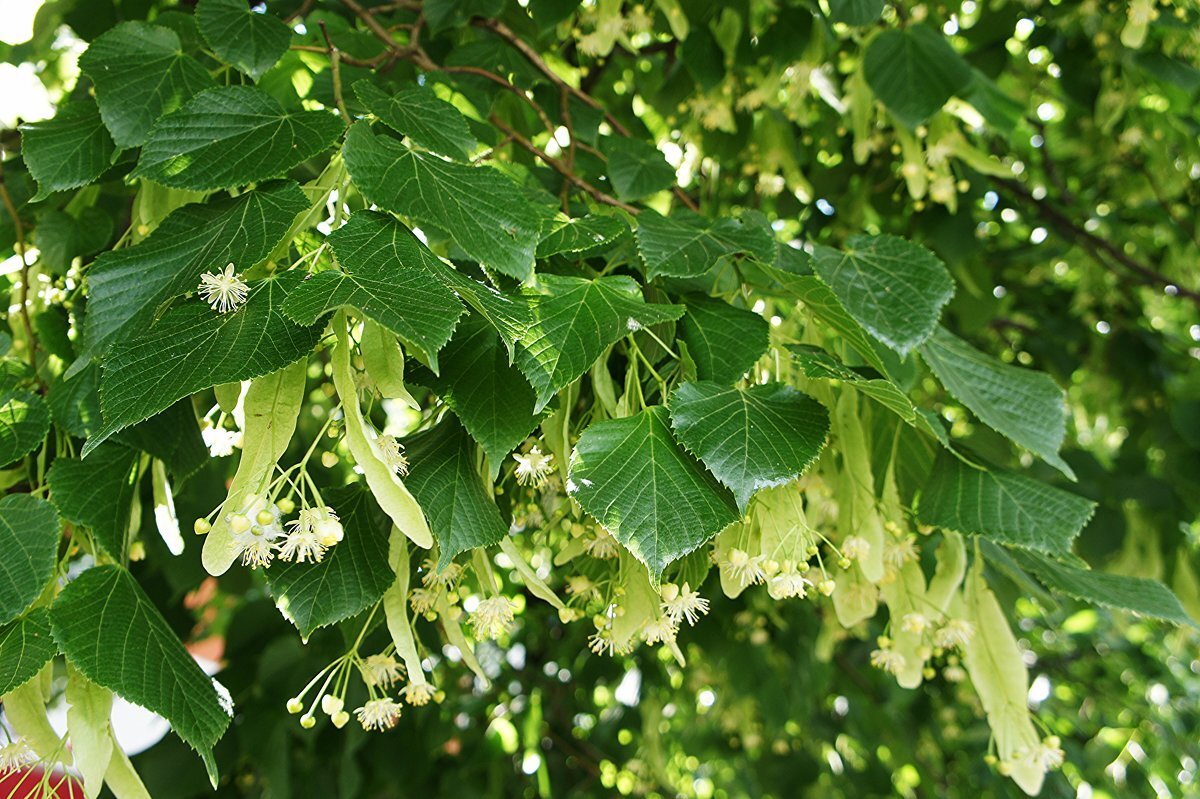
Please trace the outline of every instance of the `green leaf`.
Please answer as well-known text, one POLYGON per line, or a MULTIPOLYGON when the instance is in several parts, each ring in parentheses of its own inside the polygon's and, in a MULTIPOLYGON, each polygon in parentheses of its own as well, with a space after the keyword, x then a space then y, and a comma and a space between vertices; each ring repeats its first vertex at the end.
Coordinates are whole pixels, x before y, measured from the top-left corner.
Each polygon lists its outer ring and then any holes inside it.
POLYGON ((112 240, 113 222, 110 216, 97 208, 90 207, 82 210, 77 218, 63 211, 50 211, 39 215, 36 228, 36 237, 42 266, 57 274, 65 274, 71 266, 71 260, 77 256, 85 257, 103 249, 112 240))
POLYGON ((877 339, 903 355, 926 340, 934 331, 942 308, 954 294, 954 283, 942 262, 928 250, 899 237, 858 235, 849 239, 843 252, 819 245, 814 252, 814 271, 832 291, 849 315, 877 339))
POLYGON ((80 69, 92 79, 101 116, 117 146, 124 148, 138 147, 145 142, 156 120, 164 114, 175 110, 195 94, 216 84, 200 63, 183 53, 178 35, 170 29, 142 22, 123 22, 96 38, 79 60, 80 69))
POLYGON ((172 729, 202 757, 213 779, 216 773, 212 749, 229 725, 231 713, 225 709, 212 680, 202 671, 138 583, 125 569, 111 565, 89 568, 65 587, 49 611, 55 640, 72 665, 89 680, 169 720, 172 729))
POLYGON ((0 696, 5 695, 34 677, 59 651, 51 633, 49 610, 43 608, 35 608, 23 616, 0 628, 0 696))
POLYGON ((594 280, 556 275, 539 275, 541 292, 529 289, 527 295, 530 302, 531 324, 521 340, 516 359, 517 364, 537 392, 536 412, 540 412, 557 392, 582 375, 611 344, 640 327, 668 322, 679 318, 685 310, 682 306, 645 303, 637 282, 627 276, 605 276, 594 280))
POLYGON ((611 215, 589 214, 581 218, 570 218, 561 213, 546 222, 536 252, 538 258, 545 258, 560 254, 577 255, 610 244, 628 232, 629 228, 619 216, 611 215))
POLYGON ((1049 375, 1005 364, 976 349, 940 326, 920 348, 922 357, 949 392, 991 428, 1029 450, 1073 480, 1075 475, 1058 453, 1065 435, 1067 414, 1065 393, 1049 375))
POLYGON ((306 639, 317 629, 354 616, 381 598, 395 577, 388 564, 388 539, 392 524, 366 489, 355 485, 325 490, 322 495, 338 515, 344 529, 344 538, 318 563, 276 563, 267 573, 270 590, 280 610, 306 639))
POLYGON ((203 272, 222 269, 231 261, 240 273, 265 259, 285 236, 294 218, 309 205, 298 185, 289 181, 266 185, 233 198, 224 198, 182 207, 170 214, 148 238, 134 246, 102 253, 88 270, 88 308, 84 328, 87 350, 80 360, 102 353, 112 342, 145 330, 162 304, 181 294, 195 291, 203 272))
POLYGON ((888 375, 888 370, 876 350, 872 340, 860 324, 852 318, 828 286, 815 276, 789 276, 776 270, 773 274, 782 275, 786 283, 786 293, 804 303, 805 310, 836 332, 870 365, 882 375, 888 375))
POLYGON ((467 255, 482 264, 519 280, 526 280, 533 272, 534 255, 544 213, 530 202, 515 181, 497 170, 486 166, 474 167, 450 162, 408 148, 390 137, 374 134, 366 122, 358 122, 350 129, 344 148, 346 166, 357 188, 367 200, 388 211, 409 217, 417 226, 431 226, 447 234, 467 255))
POLYGON ((829 0, 830 16, 833 22, 838 22, 853 26, 863 26, 871 24, 879 19, 885 4, 885 0, 829 0))
POLYGON ((284 368, 312 350, 321 336, 321 327, 299 327, 282 313, 283 302, 304 276, 297 271, 289 271, 255 284, 246 303, 234 313, 219 314, 198 298, 178 305, 141 336, 115 348, 105 364, 101 385, 101 401, 105 426, 89 439, 83 451, 85 456, 113 433, 164 410, 179 399, 215 385, 249 379, 284 368))
POLYGON ((506 294, 467 276, 447 266, 436 273, 470 308, 488 320, 501 336, 510 352, 510 361, 514 355, 516 343, 524 336, 532 323, 529 303, 525 296, 506 294))
POLYGON ((732 492, 741 510, 745 511, 752 496, 759 490, 784 484, 796 479, 811 465, 826 443, 830 424, 828 412, 820 403, 789 386, 779 383, 752 386, 748 389, 727 388, 715 382, 689 382, 678 386, 671 398, 671 422, 677 438, 694 455, 732 492))
POLYGON ((39 395, 19 389, 0 390, 0 466, 11 464, 41 446, 50 428, 50 414, 46 404, 39 395))
POLYGON ((1059 562, 1033 552, 1013 551, 1012 555, 1022 567, 1033 574, 1051 591, 1100 606, 1123 610, 1188 626, 1198 627, 1196 621, 1190 617, 1175 594, 1166 586, 1156 580, 1094 571, 1059 562))
POLYGON ((832 356, 814 347, 803 345, 790 345, 789 349, 807 377, 815 379, 838 380, 877 401, 913 427, 931 435, 949 448, 949 440, 944 427, 936 416, 916 406, 908 396, 891 380, 884 378, 868 378, 849 368, 832 356))
POLYGON ((354 84, 355 94, 368 110, 389 127, 402 134, 421 147, 456 160, 466 161, 479 144, 470 131, 466 119, 458 109, 440 98, 430 89, 423 86, 412 86, 391 96, 368 81, 363 80, 354 84))
POLYGON ((440 549, 439 569, 444 567, 458 554, 473 548, 493 545, 504 537, 508 530, 476 466, 475 446, 455 417, 449 416, 432 429, 405 439, 405 449, 412 467, 405 483, 427 512, 431 528, 440 549))
POLYGON ((607 176, 618 197, 625 201, 634 201, 674 186, 676 181, 675 171, 666 160, 661 151, 649 142, 641 139, 608 137, 603 141, 603 148, 607 161, 607 176))
POLYGON ((510 364, 507 353, 494 329, 478 316, 471 316, 464 321, 442 354, 440 375, 431 380, 431 386, 454 412, 470 434, 484 448, 494 480, 504 460, 530 433, 539 421, 535 412, 536 396, 528 381, 510 364))
POLYGON ((262 89, 249 86, 233 86, 205 90, 156 123, 143 149, 133 176, 148 179, 168 187, 200 190, 223 189, 283 176, 293 167, 329 148, 343 130, 342 121, 327 111, 286 111, 274 97, 262 89))
POLYGON ((689 295, 683 299, 688 310, 681 323, 681 335, 695 363, 699 379, 730 385, 741 379, 768 349, 770 328, 767 320, 749 310, 736 307, 723 300, 702 295, 689 295))
POLYGON ((331 234, 328 239, 343 270, 324 271, 306 280, 289 297, 283 311, 301 324, 312 324, 327 313, 340 307, 353 307, 399 336, 406 344, 419 350, 433 367, 437 368, 438 352, 450 339, 464 307, 440 273, 450 268, 437 259, 402 223, 382 214, 364 211, 352 215, 348 223, 331 234))
POLYGON ((647 276, 651 279, 659 276, 694 277, 703 274, 716 264, 719 258, 740 254, 749 255, 767 263, 774 261, 778 245, 764 216, 755 212, 747 212, 739 218, 708 219, 682 208, 667 218, 652 210, 643 211, 638 218, 637 236, 639 251, 647 267, 647 276))
POLYGON ((865 78, 874 93, 900 122, 909 128, 914 128, 940 109, 950 97, 966 88, 971 79, 971 68, 957 53, 941 33, 925 25, 917 24, 902 30, 886 30, 875 37, 868 46, 863 63, 865 78))
POLYGON ((256 13, 242 0, 200 0, 196 7, 195 15, 202 37, 221 60, 236 67, 256 81, 287 51, 292 33, 286 24, 268 12, 256 13))
POLYGON ((42 593, 55 572, 60 534, 60 525, 57 511, 50 503, 27 494, 9 494, 0 499, 0 550, 3 554, 3 565, 0 569, 0 624, 5 624, 25 612, 42 593))
POLYGON ((124 430, 117 439, 164 462, 176 480, 181 481, 209 462, 209 451, 203 440, 196 414, 190 399, 184 398, 167 409, 138 424, 124 430))
POLYGON ((667 409, 657 405, 630 417, 592 424, 580 437, 571 459, 568 490, 575 500, 648 567, 654 580, 669 563, 699 547, 739 517, 734 496, 675 441, 670 429, 667 409))
POLYGON ((116 444, 106 444, 96 449, 86 460, 63 457, 55 459, 48 474, 51 496, 61 515, 70 522, 91 529, 97 543, 115 560, 122 561, 126 558, 133 500, 136 487, 135 477, 140 456, 136 450, 116 444))
POLYGON ((51 120, 22 126, 21 147, 24 160, 39 187, 35 200, 41 199, 56 191, 66 190, 94 182, 110 165, 116 148, 102 120, 96 103, 91 98, 65 104, 51 120))
POLYGON ((952 457, 943 455, 935 464, 932 475, 921 491, 918 507, 918 517, 923 523, 968 534, 979 534, 994 538, 997 542, 1056 555, 1069 555, 1072 542, 1090 519, 1095 508, 1094 502, 1017 473, 977 469, 952 457))

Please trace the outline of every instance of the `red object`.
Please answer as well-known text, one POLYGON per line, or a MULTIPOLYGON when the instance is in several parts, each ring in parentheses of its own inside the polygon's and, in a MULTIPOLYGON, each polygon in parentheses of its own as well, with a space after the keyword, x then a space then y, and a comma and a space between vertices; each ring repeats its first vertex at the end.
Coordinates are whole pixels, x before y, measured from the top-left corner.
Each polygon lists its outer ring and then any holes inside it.
POLYGON ((25 768, 0 772, 0 797, 7 799, 27 799, 27 797, 57 797, 61 799, 85 799, 82 786, 77 779, 61 771, 54 771, 48 774, 40 765, 25 768), (47 793, 41 793, 39 787, 45 779, 51 790, 47 793))

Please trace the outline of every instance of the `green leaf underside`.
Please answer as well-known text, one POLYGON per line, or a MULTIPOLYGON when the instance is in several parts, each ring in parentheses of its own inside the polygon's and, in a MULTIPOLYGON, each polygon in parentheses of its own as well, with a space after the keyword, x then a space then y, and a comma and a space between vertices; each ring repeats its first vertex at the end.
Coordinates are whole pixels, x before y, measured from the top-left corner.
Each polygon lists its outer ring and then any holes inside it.
POLYGON ((774 262, 778 246, 769 225, 761 214, 748 212, 739 218, 708 219, 683 208, 667 218, 650 209, 639 215, 637 235, 639 251, 646 265, 648 279, 660 276, 695 277, 709 270, 720 258, 744 253, 766 263, 774 262))
POLYGON ((828 353, 807 345, 789 345, 789 349, 807 377, 815 379, 839 380, 875 400, 913 427, 931 435, 948 448, 949 440, 944 427, 934 418, 921 411, 896 384, 885 378, 868 378, 849 368, 828 353))
POLYGON ((267 573, 270 590, 280 610, 306 639, 317 629, 354 616, 381 598, 395 577, 388 564, 388 540, 392 524, 367 490, 356 485, 323 491, 323 497, 337 513, 344 528, 344 539, 331 549, 320 563, 276 563, 267 573))
POLYGON ((41 446, 50 428, 51 419, 49 410, 44 400, 38 395, 19 389, 0 390, 0 466, 11 464, 41 446))
POLYGON ((353 180, 366 199, 384 209, 410 218, 416 225, 431 226, 451 237, 469 257, 514 279, 525 280, 532 274, 535 251, 544 213, 531 204, 514 180, 489 166, 474 167, 444 161, 432 155, 411 150, 390 137, 374 134, 366 122, 358 122, 350 129, 344 148, 345 163, 353 180))
POLYGON ((440 550, 439 569, 449 563, 455 555, 470 549, 497 544, 507 533, 507 528, 477 468, 474 444, 457 419, 449 415, 435 427, 405 440, 405 450, 412 466, 406 481, 407 486, 425 510, 440 550))
POLYGON ((1100 606, 1128 611, 1182 625, 1199 626, 1188 614, 1175 594, 1166 586, 1155 580, 1089 570, 1062 563, 1032 552, 1013 551, 1012 555, 1022 567, 1034 575, 1051 591, 1100 606))
POLYGON ((672 187, 676 180, 675 170, 669 164, 660 150, 649 142, 630 138, 605 138, 603 149, 607 159, 607 176, 618 197, 625 201, 633 201, 672 187))
POLYGON ((819 245, 814 252, 814 271, 832 291, 846 311, 873 336, 902 355, 922 343, 933 333, 942 309, 954 293, 954 283, 942 262, 928 250, 895 236, 860 236, 849 239, 843 252, 819 245))
POLYGON ((451 104, 439 98, 430 88, 415 86, 390 95, 364 79, 354 84, 354 91, 360 101, 383 123, 421 147, 459 161, 467 160, 478 144, 468 127, 467 120, 460 111, 451 104))
POLYGON ((198 190, 222 189, 284 176, 291 168, 329 148, 343 129, 341 121, 328 111, 286 111, 275 98, 262 89, 248 86, 230 86, 203 91, 157 122, 143 148, 134 175, 171 187, 198 190))
POLYGON ((184 479, 209 462, 209 451, 203 439, 195 411, 189 398, 184 398, 146 420, 122 431, 115 440, 128 444, 164 462, 176 480, 184 479))
POLYGON ((991 428, 1029 450, 1073 480, 1074 474, 1058 453, 1066 432, 1067 413, 1065 392, 1046 374, 1005 364, 981 352, 940 326, 920 348, 922 357, 949 392, 991 428))
POLYGON ((106 425, 84 446, 85 456, 111 434, 160 412, 179 399, 211 386, 244 380, 273 372, 296 361, 312 350, 321 336, 321 326, 301 327, 282 313, 283 302, 304 276, 296 270, 257 283, 245 304, 234 313, 220 314, 198 298, 178 305, 142 335, 114 349, 105 364, 101 385, 101 404, 106 425))
POLYGON ((681 335, 696 365, 697 375, 700 379, 728 385, 740 380, 765 353, 769 345, 770 328, 767 320, 747 309, 736 307, 722 300, 701 295, 693 295, 683 298, 688 311, 681 321, 681 335))
POLYGON ((24 160, 39 187, 37 199, 54 192, 73 188, 94 182, 110 165, 116 148, 100 116, 98 107, 92 99, 69 102, 60 109, 53 119, 22 127, 21 149, 24 160))
POLYGON ((50 503, 27 494, 9 494, 0 499, 0 574, 0 624, 5 624, 25 612, 44 590, 55 572, 60 534, 58 514, 50 503))
POLYGON ((558 391, 570 384, 590 367, 608 346, 639 327, 669 322, 679 318, 685 311, 683 306, 645 303, 637 282, 627 276, 605 276, 594 280, 549 274, 539 276, 539 284, 544 294, 531 289, 526 292, 530 304, 531 322, 521 340, 515 361, 537 392, 536 412, 540 412, 558 391))
POLYGON ((50 610, 54 637, 59 647, 76 669, 93 682, 167 719, 175 733, 201 755, 212 773, 212 748, 231 723, 211 679, 205 675, 137 582, 125 569, 111 565, 89 568, 65 587, 50 610))
POLYGON ((652 577, 656 578, 668 564, 699 547, 739 517, 735 497, 675 441, 670 428, 667 408, 656 406, 629 417, 593 424, 583 432, 572 456, 568 489, 574 499, 648 567, 652 577))
POLYGON ((583 217, 572 219, 563 214, 559 214, 546 222, 536 249, 537 258, 545 258, 560 254, 575 254, 584 253, 611 243, 627 233, 629 229, 623 220, 613 215, 589 214, 583 217))
POLYGON ((888 375, 886 366, 875 350, 872 340, 867 332, 845 309, 829 287, 814 276, 796 276, 786 275, 776 270, 772 274, 781 275, 786 282, 786 289, 789 295, 804 303, 805 310, 841 336, 864 361, 882 375, 888 375))
POLYGON ((36 230, 41 262, 46 268, 57 274, 65 274, 75 256, 88 256, 104 248, 112 240, 113 222, 109 215, 94 206, 80 211, 78 218, 62 211, 50 211, 39 215, 36 230))
POLYGON ((315 275, 301 283, 288 298, 283 311, 301 324, 312 324, 327 313, 340 307, 353 307, 399 336, 408 344, 419 349, 429 363, 437 368, 438 352, 450 339, 459 318, 465 309, 441 273, 450 268, 433 256, 408 229, 391 217, 371 212, 360 212, 352 215, 348 223, 331 234, 328 239, 343 270, 331 270, 315 275))
POLYGON ((0 628, 0 697, 33 678, 59 650, 52 636, 49 612, 44 608, 36 608, 19 618, 0 628))
POLYGON ((220 59, 247 74, 256 81, 287 51, 292 33, 286 24, 269 13, 256 13, 242 0, 202 0, 197 4, 195 15, 201 35, 220 59))
POLYGON ((918 508, 918 517, 923 523, 964 533, 989 536, 998 542, 1054 555, 1068 555, 1072 542, 1090 519, 1095 507, 1091 501, 1017 473, 976 469, 944 454, 936 463, 930 478, 922 488, 918 508))
POLYGON ((134 448, 109 443, 98 448, 85 460, 61 457, 55 460, 48 474, 51 496, 62 517, 71 522, 91 529, 96 541, 111 558, 123 562, 127 553, 127 537, 135 485, 134 478, 140 454, 134 448))
POLYGON ((940 109, 950 97, 966 88, 971 79, 971 69, 941 34, 926 26, 918 24, 903 30, 886 30, 872 40, 864 56, 863 65, 865 78, 874 93, 900 122, 910 128, 914 128, 940 109))
POLYGON ((92 79, 101 116, 117 146, 124 148, 138 147, 145 142, 156 120, 164 114, 173 111, 194 95, 215 85, 213 79, 199 62, 183 53, 177 34, 170 29, 142 22, 124 22, 96 38, 79 60, 80 69, 92 79))
POLYGON ((508 354, 495 330, 480 317, 473 315, 463 321, 453 339, 441 354, 441 372, 432 382, 432 388, 437 391, 488 456, 489 465, 494 479, 506 457, 529 435, 539 420, 535 413, 536 395, 529 383, 516 368, 509 363, 508 354))
POLYGON ((829 0, 832 21, 854 26, 864 26, 878 20, 885 4, 884 0, 829 0))
POLYGON ((677 438, 694 455, 732 492, 743 512, 754 494, 759 490, 788 483, 801 475, 812 463, 825 445, 829 430, 829 413, 820 403, 789 386, 777 383, 735 389, 711 382, 689 382, 679 386, 671 397, 671 422, 677 438))
POLYGON ((185 206, 171 213, 149 237, 137 245, 100 254, 88 272, 89 303, 84 328, 88 351, 82 358, 101 353, 115 340, 127 338, 145 329, 160 306, 169 299, 196 290, 202 273, 221 270, 231 261, 240 273, 266 258, 287 233, 293 219, 309 205, 298 185, 288 181, 266 185, 233 198, 222 198, 185 206))

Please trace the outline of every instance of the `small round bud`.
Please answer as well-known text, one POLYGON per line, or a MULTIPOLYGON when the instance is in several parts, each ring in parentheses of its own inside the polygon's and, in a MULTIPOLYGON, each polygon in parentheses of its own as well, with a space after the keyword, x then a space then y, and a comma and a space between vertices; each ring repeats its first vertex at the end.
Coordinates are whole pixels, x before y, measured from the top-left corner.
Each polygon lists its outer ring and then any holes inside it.
POLYGON ((286 706, 288 713, 295 715, 303 711, 303 701, 298 697, 294 697, 289 699, 286 706))
POLYGON ((326 518, 318 522, 315 529, 321 544, 326 547, 330 547, 343 540, 343 530, 342 526, 338 520, 330 518, 326 518))
POLYGON ((284 515, 288 515, 295 511, 295 501, 288 497, 284 497, 277 501, 276 505, 284 515))
POLYGON ((272 524, 275 520, 275 516, 268 510, 263 509, 256 514, 255 520, 260 525, 267 525, 272 524))
POLYGON ((322 452, 321 461, 322 465, 326 468, 331 468, 337 465, 339 461, 338 455, 331 451, 322 452))
POLYGON ((342 711, 344 707, 344 702, 340 697, 330 694, 323 696, 320 704, 323 712, 330 716, 333 716, 342 711))
POLYGON ((435 692, 434 697, 434 701, 439 704, 443 702, 445 698, 445 692, 439 689, 435 692))
POLYGON ((992 754, 989 754, 984 757, 984 762, 990 766, 994 766, 997 762, 996 756, 992 754))
POLYGON ((129 548, 129 559, 135 562, 144 560, 146 554, 144 542, 139 540, 132 543, 129 548))
POLYGON ((303 729, 312 729, 316 723, 315 717, 309 713, 300 718, 300 724, 303 729))
POLYGON ((926 666, 922 672, 924 679, 929 680, 933 679, 936 675, 936 671, 931 667, 926 666))
POLYGON ((230 529, 236 534, 244 533, 250 529, 251 523, 249 519, 243 514, 235 514, 230 517, 229 522, 230 529))
POLYGON ((850 559, 843 557, 838 560, 838 564, 839 568, 843 569, 847 569, 850 567, 851 563, 850 559))
POLYGON ((211 529, 211 525, 205 518, 197 518, 194 523, 193 527, 194 531, 197 535, 206 535, 211 529))
POLYGON ((336 728, 341 729, 347 724, 350 719, 349 713, 344 710, 334 713, 330 720, 336 728))
POLYGON ((834 580, 830 579, 822 580, 818 585, 818 591, 823 595, 827 597, 832 595, 836 588, 836 584, 834 580))

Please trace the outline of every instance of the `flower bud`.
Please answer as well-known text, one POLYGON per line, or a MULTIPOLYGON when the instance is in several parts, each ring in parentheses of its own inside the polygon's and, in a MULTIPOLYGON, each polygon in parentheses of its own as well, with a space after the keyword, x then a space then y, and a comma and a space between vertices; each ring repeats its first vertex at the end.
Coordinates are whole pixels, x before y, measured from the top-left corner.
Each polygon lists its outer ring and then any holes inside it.
POLYGON ((342 526, 338 520, 330 518, 326 518, 318 522, 315 529, 321 544, 326 547, 330 547, 343 540, 343 530, 342 526))
POLYGON ((294 715, 300 713, 303 709, 303 701, 298 697, 294 697, 289 699, 286 706, 289 713, 294 715))
POLYGON ((260 525, 267 525, 272 524, 275 520, 275 516, 268 510, 264 509, 259 511, 256 515, 256 522, 260 525))
POLYGON ((211 530, 211 525, 205 518, 197 518, 194 523, 193 527, 194 531, 197 535, 203 535, 207 533, 211 530))
POLYGON ((285 515, 290 515, 295 509, 295 503, 291 498, 285 497, 278 500, 276 504, 280 511, 285 515))
POLYGON ((349 713, 343 710, 333 714, 331 720, 334 726, 339 729, 343 728, 348 722, 350 718, 349 713))
POLYGON ((344 702, 341 698, 331 694, 328 694, 322 697, 321 706, 323 712, 332 717, 341 712, 344 708, 344 702))
POLYGON ((331 451, 327 451, 322 454, 321 459, 322 465, 326 468, 331 468, 337 465, 339 459, 336 453, 331 451))
POLYGON ((249 519, 243 514, 235 514, 230 517, 229 524, 231 530, 236 534, 244 533, 250 529, 251 523, 249 519))
POLYGON ((316 723, 314 716, 310 714, 307 714, 301 717, 300 724, 303 729, 312 729, 316 723))

